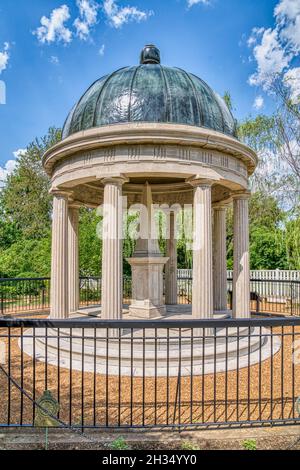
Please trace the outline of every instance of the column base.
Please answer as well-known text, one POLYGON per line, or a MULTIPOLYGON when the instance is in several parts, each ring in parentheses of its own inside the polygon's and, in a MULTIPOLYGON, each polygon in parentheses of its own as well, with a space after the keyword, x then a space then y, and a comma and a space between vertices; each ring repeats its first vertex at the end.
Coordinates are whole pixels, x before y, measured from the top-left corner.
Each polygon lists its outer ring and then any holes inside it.
POLYGON ((147 302, 143 301, 138 302, 137 300, 134 304, 130 305, 129 310, 129 315, 143 319, 150 319, 159 318, 166 315, 166 307, 165 305, 159 306, 147 305, 147 302))

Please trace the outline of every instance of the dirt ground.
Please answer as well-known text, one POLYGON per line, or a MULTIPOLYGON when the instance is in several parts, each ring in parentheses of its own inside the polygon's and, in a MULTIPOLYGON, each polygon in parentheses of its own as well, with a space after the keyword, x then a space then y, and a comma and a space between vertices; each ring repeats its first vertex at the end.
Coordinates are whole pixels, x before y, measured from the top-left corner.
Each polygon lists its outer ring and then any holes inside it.
MULTIPOLYGON (((246 429, 225 429, 204 431, 155 433, 126 432, 118 433, 86 432, 85 437, 67 431, 49 430, 48 445, 48 450, 96 450, 100 451, 115 450, 116 440, 121 438, 127 450, 179 451, 184 450, 194 451, 227 450, 247 450, 247 445, 251 445, 254 450, 300 450, 300 426, 295 426, 273 427, 246 429)), ((4 431, 0 436, 0 450, 45 450, 45 430, 29 430, 23 429, 18 431, 4 431)))

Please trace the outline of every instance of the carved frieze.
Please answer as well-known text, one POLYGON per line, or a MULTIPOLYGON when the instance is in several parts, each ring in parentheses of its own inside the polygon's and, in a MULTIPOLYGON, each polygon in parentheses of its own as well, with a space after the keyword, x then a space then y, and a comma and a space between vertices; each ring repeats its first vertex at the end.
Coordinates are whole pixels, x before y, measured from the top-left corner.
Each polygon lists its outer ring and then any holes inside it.
POLYGON ((248 176, 247 168, 244 162, 233 156, 229 155, 225 155, 218 151, 192 147, 176 145, 154 146, 156 145, 144 145, 124 145, 102 148, 92 151, 79 153, 71 157, 66 158, 56 165, 55 172, 60 174, 89 167, 103 165, 110 165, 122 163, 141 163, 149 161, 160 163, 171 161, 176 161, 184 165, 198 162, 206 166, 216 167, 237 173, 245 178, 248 176))

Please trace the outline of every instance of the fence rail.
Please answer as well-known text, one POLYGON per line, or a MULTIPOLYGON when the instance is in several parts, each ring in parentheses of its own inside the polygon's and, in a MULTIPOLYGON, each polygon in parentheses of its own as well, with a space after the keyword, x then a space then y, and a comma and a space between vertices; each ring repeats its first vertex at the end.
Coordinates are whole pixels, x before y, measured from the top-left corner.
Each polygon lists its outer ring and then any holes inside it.
MULTIPOLYGON (((0 279, 0 315, 29 314, 37 312, 47 312, 50 307, 50 278, 25 278, 5 279, 0 279)), ((276 314, 300 316, 300 281, 270 281, 258 279, 252 279, 250 283, 251 296, 250 300, 251 310, 253 313, 264 314, 276 314)), ((80 307, 86 307, 99 305, 101 301, 101 277, 82 277, 80 280, 80 307)), ((189 277, 178 277, 177 283, 178 291, 178 304, 192 304, 192 279, 189 277)), ((124 304, 130 303, 132 292, 131 278, 124 277, 123 284, 123 296, 124 304)), ((227 283, 228 295, 228 309, 232 309, 232 279, 229 278, 227 283)))
MULTIPOLYGON (((300 281, 300 270, 250 270, 250 279, 256 279, 270 281, 300 281)), ((178 269, 178 277, 188 278, 192 278, 192 269, 178 269)), ((233 271, 228 269, 227 274, 227 278, 232 279, 233 277, 233 271)))
POLYGON ((191 428, 275 424, 300 424, 299 409, 297 400, 300 395, 300 375, 299 356, 296 352, 300 337, 300 319, 291 318, 275 319, 189 321, 108 321, 68 320, 63 321, 0 319, 0 342, 1 346, 0 379, 1 394, 0 409, 0 427, 34 426, 39 408, 39 400, 45 390, 50 391, 59 406, 56 425, 75 430, 91 428, 112 429, 139 428, 148 429, 191 428))

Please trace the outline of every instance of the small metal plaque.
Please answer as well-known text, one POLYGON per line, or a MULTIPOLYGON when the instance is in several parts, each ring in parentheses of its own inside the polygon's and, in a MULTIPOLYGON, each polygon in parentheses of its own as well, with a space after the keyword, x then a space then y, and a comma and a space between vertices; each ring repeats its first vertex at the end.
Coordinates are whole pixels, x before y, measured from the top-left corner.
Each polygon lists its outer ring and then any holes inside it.
POLYGON ((59 409, 59 404, 53 397, 50 391, 46 390, 42 396, 37 402, 38 406, 36 408, 36 413, 35 424, 34 422, 35 427, 41 427, 45 428, 52 427, 57 427, 61 425, 56 419, 59 409))

